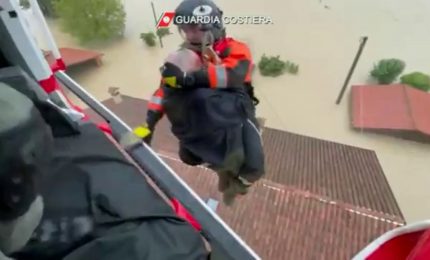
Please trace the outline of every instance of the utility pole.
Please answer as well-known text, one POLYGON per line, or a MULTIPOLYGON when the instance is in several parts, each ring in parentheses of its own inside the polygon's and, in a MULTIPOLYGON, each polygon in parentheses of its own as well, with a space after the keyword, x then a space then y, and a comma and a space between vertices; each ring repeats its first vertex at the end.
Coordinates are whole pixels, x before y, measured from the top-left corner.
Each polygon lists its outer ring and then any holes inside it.
POLYGON ((348 85, 351 77, 354 71, 360 57, 369 37, 365 36, 361 38, 361 42, 357 53, 350 69, 346 78, 343 86, 340 92, 336 101, 336 104, 339 105, 342 99, 348 85))
POLYGON ((158 31, 157 27, 158 21, 154 5, 154 4, 151 0, 151 5, 153 13, 155 24, 155 26, 156 34, 159 40, 161 48, 162 46, 163 48, 163 43, 161 38, 158 34, 157 31, 158 31))

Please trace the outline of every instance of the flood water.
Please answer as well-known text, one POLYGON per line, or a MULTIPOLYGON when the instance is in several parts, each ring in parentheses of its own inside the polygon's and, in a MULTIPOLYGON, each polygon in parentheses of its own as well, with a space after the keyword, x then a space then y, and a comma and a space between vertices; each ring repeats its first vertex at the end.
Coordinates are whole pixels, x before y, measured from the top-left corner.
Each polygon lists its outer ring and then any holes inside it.
MULTIPOLYGON (((430 215, 430 207, 420 201, 430 201, 430 161, 430 145, 418 143, 380 135, 351 131, 349 108, 349 90, 340 105, 335 105, 335 101, 358 48, 360 37, 368 35, 369 39, 349 85, 366 83, 373 64, 382 58, 401 58, 408 64, 405 72, 417 70, 430 74, 430 36, 428 32, 430 4, 423 0, 400 1, 382 0, 343 1, 339 0, 289 0, 285 1, 271 0, 260 1, 238 0, 233 1, 222 0, 217 1, 226 15, 234 16, 249 15, 270 16, 274 24, 264 25, 228 25, 227 32, 232 36, 249 44, 257 64, 262 54, 279 55, 300 65, 299 75, 285 75, 275 78, 265 78, 256 73, 254 80, 262 104, 258 107, 258 114, 266 119, 267 126, 310 136, 374 150, 377 155, 406 219, 412 221, 427 219, 430 215)), ((108 87, 119 87, 121 93, 135 97, 148 98, 159 82, 159 68, 167 54, 180 44, 181 39, 172 26, 171 31, 175 33, 163 39, 164 47, 147 47, 139 38, 140 33, 154 30, 154 22, 150 1, 136 0, 123 0, 128 17, 124 39, 101 46, 81 46, 71 37, 61 31, 56 21, 47 20, 59 47, 89 48, 104 53, 103 64, 100 68, 91 63, 69 71, 76 80, 98 99, 103 100, 109 97, 108 87)), ((179 0, 154 1, 158 16, 164 11, 173 11, 179 0)))

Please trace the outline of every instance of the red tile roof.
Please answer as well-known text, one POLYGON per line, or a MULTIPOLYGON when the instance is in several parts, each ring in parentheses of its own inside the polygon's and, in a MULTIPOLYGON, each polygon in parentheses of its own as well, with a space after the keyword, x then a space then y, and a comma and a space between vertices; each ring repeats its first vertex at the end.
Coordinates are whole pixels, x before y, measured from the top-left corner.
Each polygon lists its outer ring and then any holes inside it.
MULTIPOLYGON (((380 235, 402 224, 403 220, 398 217, 371 211, 362 210, 353 205, 349 205, 309 192, 278 184, 265 179, 257 184, 250 192, 250 194, 239 199, 232 209, 220 204, 216 212, 264 259, 278 260, 291 259, 349 259, 374 239, 380 235)), ((217 177, 208 170, 201 168, 193 168, 185 165, 173 159, 164 158, 169 165, 204 199, 212 198, 220 201, 221 197, 217 190, 217 177)))
MULTIPOLYGON (((96 60, 100 58, 103 54, 99 52, 88 50, 69 48, 60 48, 59 50, 62 58, 65 63, 66 66, 71 66, 76 65, 92 60, 96 60)), ((55 61, 54 57, 53 57, 51 52, 45 52, 45 57, 50 65, 54 63, 55 61)))
MULTIPOLYGON (((374 152, 368 150, 267 128, 263 133, 263 138, 266 154, 267 175, 252 190, 249 195, 242 197, 233 208, 219 206, 217 213, 248 243, 265 259, 348 259, 378 236, 404 223, 403 217, 374 152)), ((164 119, 158 127, 154 140, 153 147, 178 174, 204 199, 212 198, 222 201, 217 188, 217 178, 211 171, 201 167, 189 167, 179 162, 176 155, 178 143, 169 131, 169 123, 164 119)), ((123 103, 115 104, 111 98, 103 103, 132 127, 144 121, 146 106, 143 100, 123 96, 123 103)), ((90 116, 97 118, 90 112, 90 116)))
POLYGON ((430 135, 430 94, 426 92, 413 88, 407 85, 397 84, 391 85, 361 85, 352 87, 352 106, 353 124, 354 128, 369 129, 398 130, 413 131, 420 132, 423 134, 430 135))
POLYGON ((361 207, 398 216, 401 214, 376 155, 373 151, 309 137, 272 129, 266 129, 263 134, 267 165, 267 178, 274 182, 304 190, 361 207))

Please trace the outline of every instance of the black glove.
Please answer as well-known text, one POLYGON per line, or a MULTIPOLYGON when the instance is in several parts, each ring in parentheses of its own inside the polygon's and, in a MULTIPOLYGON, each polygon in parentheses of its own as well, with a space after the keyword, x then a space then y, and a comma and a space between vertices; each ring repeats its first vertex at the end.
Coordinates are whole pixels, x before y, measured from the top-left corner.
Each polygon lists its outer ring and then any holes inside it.
POLYGON ((254 91, 254 87, 249 83, 245 83, 245 89, 247 93, 251 99, 253 103, 254 106, 257 106, 260 102, 260 101, 255 95, 254 91))
POLYGON ((161 69, 161 72, 163 80, 166 86, 172 88, 184 89, 187 88, 193 88, 195 85, 195 81, 193 76, 188 74, 183 71, 177 66, 169 62, 166 62, 161 69))
POLYGON ((142 137, 142 139, 146 144, 151 145, 152 140, 154 131, 157 124, 161 119, 163 115, 163 113, 159 111, 149 110, 147 111, 146 120, 146 128, 150 131, 147 135, 142 137))
POLYGON ((151 130, 151 132, 145 137, 141 139, 148 145, 151 146, 152 139, 153 135, 153 130, 151 130))

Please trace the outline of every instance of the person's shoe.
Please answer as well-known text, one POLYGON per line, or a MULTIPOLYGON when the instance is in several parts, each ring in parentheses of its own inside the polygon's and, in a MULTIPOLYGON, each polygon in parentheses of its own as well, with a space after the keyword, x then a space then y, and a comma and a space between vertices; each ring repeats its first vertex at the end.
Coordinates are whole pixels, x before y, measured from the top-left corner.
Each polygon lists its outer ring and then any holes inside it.
POLYGON ((218 178, 218 191, 220 192, 224 192, 229 186, 230 176, 229 178, 229 173, 225 172, 217 172, 218 178))
POLYGON ((246 195, 248 192, 248 188, 242 187, 244 186, 239 186, 235 184, 231 184, 228 189, 226 189, 223 193, 223 201, 226 206, 232 206, 237 198, 246 195))
POLYGON ((225 205, 229 206, 233 205, 234 202, 236 197, 244 195, 248 193, 249 188, 252 184, 244 183, 244 179, 236 178, 231 175, 227 173, 219 173, 220 178, 219 181, 219 189, 223 194, 223 201, 225 205))
POLYGON ((223 193, 223 203, 227 206, 232 206, 234 203, 235 199, 237 195, 236 194, 228 193, 223 193))

